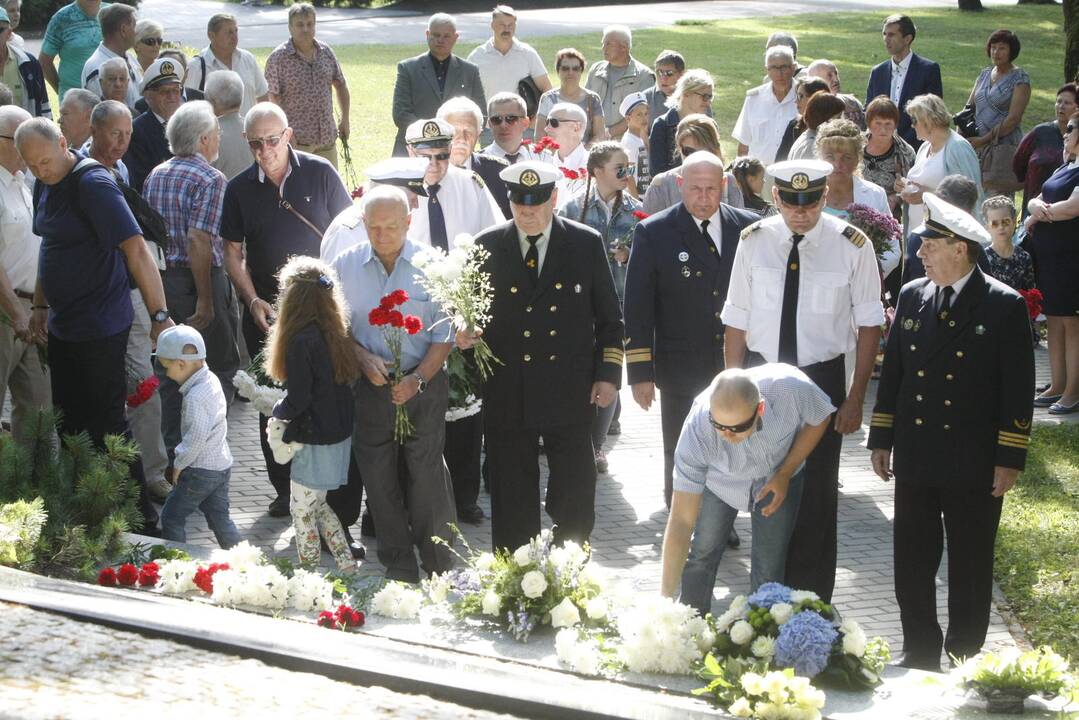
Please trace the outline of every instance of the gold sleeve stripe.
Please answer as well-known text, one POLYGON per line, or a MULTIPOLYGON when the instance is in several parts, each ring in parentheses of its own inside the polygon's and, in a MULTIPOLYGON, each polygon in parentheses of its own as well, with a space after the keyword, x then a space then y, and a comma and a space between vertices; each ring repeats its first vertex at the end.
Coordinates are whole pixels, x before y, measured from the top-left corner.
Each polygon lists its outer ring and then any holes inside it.
POLYGON ((889 420, 873 419, 870 424, 871 427, 885 428, 885 429, 893 427, 893 422, 889 420))
POLYGON ((878 412, 873 412, 872 415, 873 418, 895 418, 894 414, 890 413, 878 412))
POLYGON ((1027 444, 1015 443, 1009 441, 1001 440, 997 443, 1002 446, 1007 447, 1018 449, 1027 450, 1028 446, 1027 444))
POLYGON ((652 358, 650 352, 648 355, 640 356, 626 356, 626 363, 652 362, 652 358))
POLYGON ((647 347, 641 348, 629 349, 625 350, 626 355, 635 354, 643 354, 641 353, 650 354, 651 352, 651 348, 647 347))
POLYGON ((999 431, 998 435, 1002 439, 1006 438, 1011 439, 1022 441, 1029 442, 1029 435, 1009 432, 1003 431, 999 431))

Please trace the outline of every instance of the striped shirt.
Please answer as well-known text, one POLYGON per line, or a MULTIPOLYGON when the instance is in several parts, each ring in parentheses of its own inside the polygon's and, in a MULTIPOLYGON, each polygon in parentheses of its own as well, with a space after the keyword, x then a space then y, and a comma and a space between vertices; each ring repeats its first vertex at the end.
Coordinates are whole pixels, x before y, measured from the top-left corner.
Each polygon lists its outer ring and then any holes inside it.
POLYGON ((220 235, 225 193, 227 181, 223 173, 210 165, 201 155, 171 157, 153 169, 144 184, 143 193, 145 199, 165 220, 170 236, 169 248, 166 257, 166 267, 189 267, 188 246, 188 229, 194 229, 211 235, 212 267, 221 267, 223 260, 223 244, 220 235))
POLYGON ((234 461, 227 441, 227 406, 220 382, 207 366, 203 365, 178 388, 182 396, 181 429, 181 442, 176 446, 174 465, 177 471, 190 467, 206 470, 221 471, 230 469, 234 461))
POLYGON ((766 407, 758 429, 740 443, 727 442, 709 421, 711 387, 696 397, 682 429, 675 452, 673 478, 674 490, 699 494, 706 488, 728 505, 741 511, 752 511, 753 498, 781 465, 793 444, 797 431, 808 425, 818 425, 836 410, 825 393, 797 368, 783 364, 768 364, 748 370, 758 386, 766 407))

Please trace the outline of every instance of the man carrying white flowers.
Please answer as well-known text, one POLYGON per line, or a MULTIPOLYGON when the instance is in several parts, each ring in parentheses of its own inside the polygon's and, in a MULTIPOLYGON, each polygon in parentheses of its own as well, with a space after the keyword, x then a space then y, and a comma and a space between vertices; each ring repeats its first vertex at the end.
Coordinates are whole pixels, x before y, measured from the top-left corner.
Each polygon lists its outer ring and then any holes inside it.
POLYGON ((696 397, 681 431, 674 457, 674 492, 663 544, 662 594, 674 598, 681 583, 681 601, 704 615, 710 611, 716 576, 730 530, 739 511, 751 512, 752 549, 751 562, 751 590, 767 582, 783 582, 789 540, 797 517, 802 490, 804 461, 826 431, 829 415, 836 410, 825 393, 801 371, 790 365, 775 363, 748 369, 728 369, 718 375, 707 389, 696 397))

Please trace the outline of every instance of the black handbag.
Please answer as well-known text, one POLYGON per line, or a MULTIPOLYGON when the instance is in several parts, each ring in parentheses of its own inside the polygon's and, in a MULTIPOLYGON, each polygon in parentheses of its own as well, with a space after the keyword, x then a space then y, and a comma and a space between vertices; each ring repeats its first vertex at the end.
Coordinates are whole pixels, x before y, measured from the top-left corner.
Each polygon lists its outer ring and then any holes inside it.
POLYGON ((961 111, 953 115, 953 121, 957 129, 957 132, 965 138, 975 137, 977 134, 975 116, 975 109, 973 105, 967 104, 961 111))

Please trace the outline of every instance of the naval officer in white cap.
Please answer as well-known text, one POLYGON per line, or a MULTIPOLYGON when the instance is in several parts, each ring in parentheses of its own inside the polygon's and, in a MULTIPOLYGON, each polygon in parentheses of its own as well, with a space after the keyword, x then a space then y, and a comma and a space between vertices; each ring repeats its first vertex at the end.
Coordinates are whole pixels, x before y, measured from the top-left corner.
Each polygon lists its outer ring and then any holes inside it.
POLYGON ((727 298, 721 317, 725 325, 726 367, 741 367, 754 362, 746 353, 751 351, 765 360, 798 366, 826 393, 837 410, 831 426, 807 460, 805 491, 789 546, 785 580, 789 586, 812 591, 830 602, 835 583, 839 456, 843 436, 861 428, 865 393, 879 345, 884 315, 878 266, 871 242, 858 228, 823 212, 831 164, 816 159, 777 162, 767 168, 774 181, 773 201, 780 214, 753 224, 744 231, 736 253, 727 298), (844 360, 845 353, 857 349, 853 381, 848 392, 844 360))
POLYGON ((952 657, 973 657, 982 649, 988 625, 993 581, 994 545, 1003 499, 1024 467, 1033 412, 1034 364, 1027 304, 1015 291, 982 272, 975 263, 991 238, 974 217, 930 193, 925 193, 926 229, 918 255, 924 262, 927 277, 908 282, 900 292, 894 321, 890 331, 868 439, 874 471, 885 481, 895 477, 894 576, 904 638, 903 666, 939 672, 942 648, 952 657), (937 616, 935 581, 946 537, 949 558, 947 634, 942 633, 937 616))

